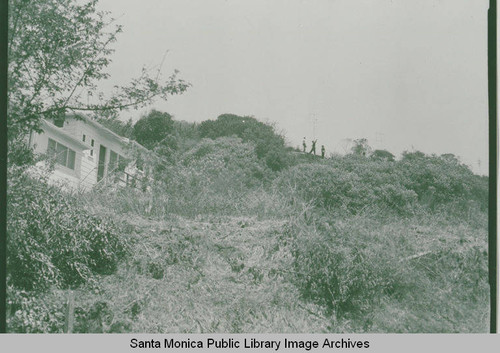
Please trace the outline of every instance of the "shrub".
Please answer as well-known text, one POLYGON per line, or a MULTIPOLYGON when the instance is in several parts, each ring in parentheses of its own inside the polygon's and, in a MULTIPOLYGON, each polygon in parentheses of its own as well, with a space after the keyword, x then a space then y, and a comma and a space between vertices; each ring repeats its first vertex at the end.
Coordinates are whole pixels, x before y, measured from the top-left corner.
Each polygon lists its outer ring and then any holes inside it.
POLYGON ((407 189, 412 190, 418 195, 419 200, 431 209, 433 209, 438 206, 458 202, 463 209, 467 209, 469 205, 469 201, 476 203, 483 211, 487 209, 488 201, 488 185, 487 178, 474 175, 472 171, 465 165, 458 162, 457 158, 452 158, 448 155, 444 155, 440 157, 434 155, 428 156, 418 151, 412 153, 404 152, 402 160, 397 163, 396 167, 402 177, 401 182, 407 189))
POLYGON ((440 224, 442 217, 430 215, 403 220, 396 216, 391 219, 375 220, 366 215, 335 219, 326 213, 315 212, 304 217, 293 217, 283 230, 282 243, 291 249, 292 259, 291 280, 297 285, 304 299, 323 306, 336 314, 336 319, 348 319, 360 329, 367 330, 373 329, 385 332, 464 332, 484 329, 487 325, 484 315, 488 301, 486 231, 455 220, 451 223, 440 224), (396 319, 384 311, 397 309, 402 316, 396 319))
POLYGON ((186 201, 194 201, 208 194, 223 198, 231 198, 237 194, 242 193, 261 184, 266 174, 266 167, 256 158, 253 145, 246 143, 242 143, 240 139, 234 138, 221 138, 214 140, 205 139, 181 156, 177 165, 172 166, 163 174, 168 195, 177 195, 186 201))
POLYGON ((8 282, 18 288, 29 290, 36 289, 45 289, 53 285, 60 287, 74 286, 90 280, 94 273, 103 274, 112 272, 124 251, 124 246, 114 231, 115 227, 111 221, 104 220, 79 207, 74 197, 64 193, 58 187, 49 185, 42 179, 36 179, 25 173, 9 171, 8 199, 8 282))
POLYGON ((7 306, 9 312, 7 324, 9 332, 24 333, 62 333, 65 322, 65 295, 60 291, 55 291, 51 293, 39 294, 16 289, 11 287, 8 291, 7 306))
POLYGON ((412 153, 405 153, 401 161, 392 161, 388 158, 367 158, 353 154, 345 156, 335 156, 324 162, 300 164, 282 173, 274 183, 286 196, 295 193, 307 201, 312 201, 315 206, 335 210, 343 210, 355 214, 364 209, 390 210, 402 214, 410 214, 421 209, 434 211, 445 210, 456 217, 464 217, 479 210, 484 213, 488 205, 488 177, 474 175, 469 168, 448 155, 440 156, 427 156, 419 151, 412 153))
POLYGON ((374 207, 392 210, 398 213, 410 213, 417 196, 414 192, 405 188, 393 178, 385 178, 383 174, 376 177, 375 171, 367 168, 355 168, 351 171, 346 167, 321 164, 303 164, 294 167, 281 174, 275 181, 275 186, 285 195, 296 194, 306 201, 311 202, 317 207, 353 214, 358 213, 365 209, 374 207))
POLYGON ((339 317, 347 314, 354 315, 365 312, 373 306, 385 292, 394 287, 400 280, 394 255, 390 253, 390 249, 386 249, 378 244, 381 240, 372 240, 372 244, 367 244, 365 237, 368 230, 354 227, 348 228, 336 227, 332 221, 325 218, 315 217, 315 222, 330 224, 325 229, 302 222, 293 225, 289 224, 284 234, 284 238, 291 246, 294 275, 292 279, 302 294, 303 298, 325 307, 331 312, 335 312, 339 317))
POLYGON ((368 144, 368 140, 365 138, 360 138, 362 139, 357 139, 353 141, 354 144, 351 149, 352 154, 359 156, 366 157, 370 156, 372 149, 368 144))
POLYGON ((209 120, 202 122, 199 127, 200 136, 215 139, 221 137, 235 136, 241 138, 243 142, 252 142, 255 146, 255 153, 259 159, 265 159, 268 167, 274 170, 280 170, 288 166, 287 157, 287 153, 284 142, 284 138, 276 132, 274 126, 263 123, 252 117, 247 116, 243 117, 231 114, 222 114, 215 121, 209 120))
POLYGON ((381 150, 377 149, 372 153, 370 157, 373 159, 382 160, 394 161, 395 160, 395 156, 393 154, 386 150, 381 150))
POLYGON ((8 162, 9 166, 15 166, 26 167, 35 164, 37 157, 33 152, 33 149, 29 147, 23 139, 19 138, 20 139, 13 139, 8 141, 8 162))
POLYGON ((290 157, 289 152, 282 148, 274 148, 270 149, 266 155, 265 160, 267 167, 274 171, 279 171, 287 168, 291 165, 292 161, 290 157))

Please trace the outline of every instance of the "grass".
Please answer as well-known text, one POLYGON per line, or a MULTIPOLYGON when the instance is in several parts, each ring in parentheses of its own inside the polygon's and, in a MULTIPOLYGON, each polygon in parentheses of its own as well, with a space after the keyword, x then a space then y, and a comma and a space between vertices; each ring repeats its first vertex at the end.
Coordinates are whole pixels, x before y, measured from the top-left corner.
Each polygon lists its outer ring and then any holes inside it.
MULTIPOLYGON (((448 332, 487 332, 489 293, 487 279, 487 215, 482 204, 484 189, 469 173, 434 156, 417 160, 415 170, 425 169, 418 179, 405 174, 412 161, 378 162, 357 156, 337 157, 329 161, 302 154, 294 157, 298 166, 276 173, 264 168, 252 153, 253 147, 232 138, 214 142, 206 141, 179 159, 185 162, 170 166, 147 191, 106 187, 86 194, 70 195, 69 209, 47 207, 46 214, 53 212, 74 221, 83 212, 90 219, 109 221, 112 235, 125 250, 113 273, 92 275, 83 285, 71 287, 75 292, 75 332, 123 332, 174 333, 201 332, 253 333, 448 332), (448 203, 442 203, 443 195, 452 195, 448 203), (399 163, 399 174, 393 174, 395 163, 399 163), (428 188, 431 182, 439 188, 428 188), (450 169, 442 171, 441 164, 450 169), (453 193, 457 187, 462 194, 453 193)), ((10 323, 14 331, 45 332, 63 332, 66 288, 55 286, 44 292, 18 293, 11 287, 11 310, 15 315, 10 323)), ((87 243, 87 235, 101 228, 97 226, 76 234, 68 227, 58 231, 87 243)), ((26 199, 21 186, 13 194, 19 202, 26 199)), ((40 203, 32 202, 26 210, 38 211, 40 203)), ((12 217, 22 225, 25 219, 12 217)), ((39 200, 49 199, 40 193, 39 200)), ((40 225, 42 235, 48 231, 40 225)), ((48 188, 52 196, 59 194, 48 188)))
POLYGON ((256 332, 306 332, 311 333, 340 332, 488 332, 488 292, 486 270, 486 229, 464 221, 451 221, 442 215, 421 214, 405 218, 396 216, 381 218, 363 214, 348 217, 316 212, 309 204, 297 202, 295 206, 285 205, 274 194, 255 191, 248 194, 248 203, 224 212, 209 212, 191 216, 129 206, 130 198, 124 198, 122 205, 115 199, 130 191, 122 190, 98 200, 99 206, 96 211, 96 198, 90 198, 95 212, 114 218, 130 248, 129 255, 113 275, 98 277, 95 287, 80 287, 76 306, 86 315, 81 317, 80 329, 84 332, 202 332, 256 332), (305 295, 299 279, 314 273, 309 268, 297 266, 294 245, 315 252, 316 246, 325 248, 324 237, 333 237, 343 246, 350 249, 356 246, 364 259, 360 266, 368 268, 374 282, 392 281, 380 290, 371 292, 369 300, 362 296, 357 303, 362 309, 345 311, 330 307, 312 296, 305 295), (91 316, 87 313, 98 310, 102 314, 91 316), (109 202, 122 208, 108 208, 109 202))
MULTIPOLYGON (((278 236, 283 221, 269 220, 259 220, 255 217, 218 217, 208 220, 195 220, 178 217, 168 221, 153 221, 138 216, 122 218, 131 231, 130 238, 134 251, 130 258, 112 276, 104 276, 99 279, 99 294, 93 294, 84 288, 78 297, 84 298, 79 305, 88 307, 90 302, 105 302, 113 314, 113 319, 107 323, 108 330, 118 323, 133 332, 327 332, 326 321, 318 306, 297 301, 299 295, 295 286, 286 279, 291 257, 288 249, 280 246, 278 236)), ((102 329, 103 325, 94 325, 102 329)))

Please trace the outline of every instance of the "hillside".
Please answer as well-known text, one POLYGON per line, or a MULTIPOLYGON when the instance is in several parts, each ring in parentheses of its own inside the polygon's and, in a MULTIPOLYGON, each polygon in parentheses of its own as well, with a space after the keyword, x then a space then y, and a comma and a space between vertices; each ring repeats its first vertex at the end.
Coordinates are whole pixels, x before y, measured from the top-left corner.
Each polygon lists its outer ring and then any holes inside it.
POLYGON ((357 144, 350 155, 322 158, 291 151, 272 128, 256 121, 225 115, 222 119, 197 126, 178 124, 179 129, 171 132, 176 144, 160 142, 153 147, 157 155, 142 156, 151 169, 151 184, 143 190, 117 188, 109 184, 85 194, 63 194, 56 188, 26 174, 22 166, 9 169, 9 267, 9 327, 12 332, 62 332, 67 318, 67 297, 74 293, 74 332, 488 332, 487 238, 487 178, 475 175, 453 156, 431 156, 418 152, 407 152, 397 160, 364 151, 365 146, 357 144))
MULTIPOLYGON (((279 221, 261 221, 244 217, 231 217, 207 221, 178 218, 169 222, 153 222, 137 217, 128 224, 134 228, 133 238, 136 251, 127 266, 120 268, 115 276, 103 278, 102 287, 106 294, 98 298, 108 304, 113 317, 108 319, 108 325, 118 322, 126 323, 128 329, 133 332, 273 332, 321 331, 325 322, 317 317, 306 306, 296 301, 298 294, 296 288, 284 279, 283 272, 290 266, 290 252, 285 248, 280 248, 277 236, 282 225, 279 221)), ((89 298, 94 302, 97 298, 89 298)))

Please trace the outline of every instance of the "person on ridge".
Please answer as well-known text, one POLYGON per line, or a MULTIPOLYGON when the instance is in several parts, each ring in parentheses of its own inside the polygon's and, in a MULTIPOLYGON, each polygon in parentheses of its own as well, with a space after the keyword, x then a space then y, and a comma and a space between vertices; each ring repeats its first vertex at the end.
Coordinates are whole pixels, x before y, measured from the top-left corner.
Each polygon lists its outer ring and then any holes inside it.
POLYGON ((317 140, 318 139, 312 141, 312 147, 309 153, 312 154, 310 153, 314 153, 315 156, 316 154, 316 146, 317 140))

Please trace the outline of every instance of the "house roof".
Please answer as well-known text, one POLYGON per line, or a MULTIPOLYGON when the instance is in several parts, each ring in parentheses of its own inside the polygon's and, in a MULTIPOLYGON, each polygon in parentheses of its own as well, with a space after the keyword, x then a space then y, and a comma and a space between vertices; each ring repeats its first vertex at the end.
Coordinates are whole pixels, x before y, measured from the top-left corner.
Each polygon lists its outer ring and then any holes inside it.
POLYGON ((140 144, 138 142, 119 135, 95 121, 95 120, 85 115, 81 114, 72 114, 67 117, 72 117, 83 121, 94 127, 104 134, 108 137, 120 143, 125 145, 129 145, 130 143, 139 149, 145 152, 149 150, 140 144))
POLYGON ((45 131, 49 131, 53 133, 59 137, 66 142, 71 144, 73 148, 77 148, 81 150, 87 150, 91 148, 81 141, 75 138, 69 134, 65 131, 46 120, 42 118, 42 129, 45 131))

